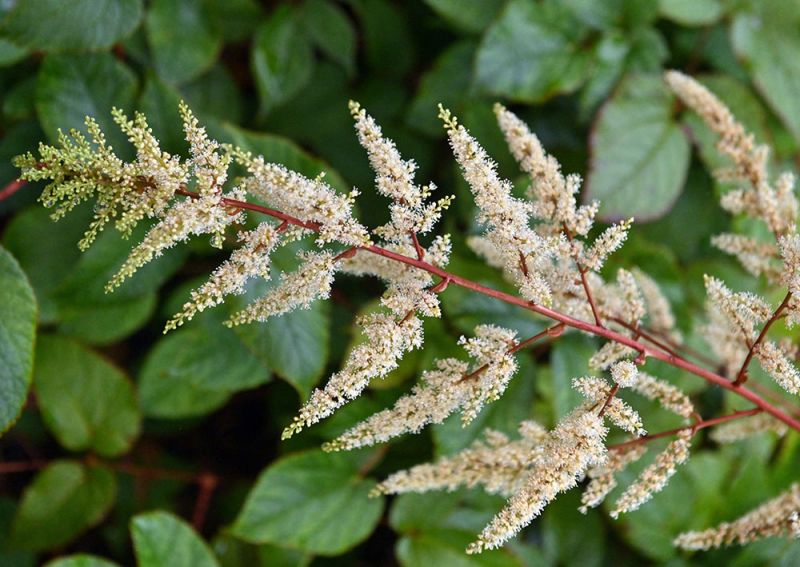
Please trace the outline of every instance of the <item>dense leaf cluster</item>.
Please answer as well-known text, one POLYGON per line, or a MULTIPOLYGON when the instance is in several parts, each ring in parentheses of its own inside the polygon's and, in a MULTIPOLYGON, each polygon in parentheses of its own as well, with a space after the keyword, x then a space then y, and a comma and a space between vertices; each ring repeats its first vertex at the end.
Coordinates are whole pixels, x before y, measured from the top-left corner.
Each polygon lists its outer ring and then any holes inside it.
MULTIPOLYGON (((265 290, 264 283, 163 338, 159 330, 219 261, 203 243, 173 250, 143 269, 109 296, 102 288, 130 251, 130 243, 107 231, 85 255, 76 246, 93 212, 86 205, 56 224, 33 202, 41 187, 7 187, 0 202, 0 488, 0 565, 103 566, 117 564, 210 566, 367 564, 436 565, 631 565, 675 559, 674 534, 736 517, 795 480, 800 454, 797 435, 778 443, 766 436, 722 450, 709 441, 652 504, 613 524, 593 512, 579 519, 574 493, 555 503, 523 538, 503 550, 466 558, 461 550, 501 503, 477 492, 369 499, 374 480, 415 462, 464 449, 485 426, 509 433, 529 416, 551 425, 579 402, 569 380, 582 374, 598 343, 577 334, 520 356, 521 368, 507 395, 463 428, 458 417, 433 428, 432 433, 372 450, 328 455, 315 448, 406 392, 432 359, 452 355, 452 336, 492 322, 530 336, 543 329, 528 313, 457 288, 442 294, 443 319, 426 322, 426 351, 409 355, 395 372, 330 421, 282 444, 278 437, 299 404, 360 340, 348 334, 354 316, 374 310, 377 284, 343 279, 331 301, 260 324, 227 329, 219 323, 265 290)), ((664 67, 688 70, 718 94, 784 167, 797 159, 800 141, 800 11, 794 0, 652 0, 304 0, 296 2, 235 0, 20 0, 0 5, 0 187, 16 179, 9 159, 93 115, 121 155, 132 151, 110 121, 110 108, 145 111, 165 150, 186 153, 177 104, 185 99, 215 137, 327 182, 340 191, 372 187, 371 173, 353 134, 346 100, 360 99, 426 177, 458 196, 468 192, 447 155, 435 104, 451 107, 512 176, 515 170, 492 121, 491 103, 499 99, 521 114, 570 171, 585 172, 585 199, 602 199, 601 217, 608 221, 635 216, 640 225, 612 265, 641 266, 670 293, 689 343, 705 350, 695 322, 703 299, 702 273, 723 277, 746 290, 763 291, 763 285, 709 246, 709 237, 735 222, 740 231, 757 230, 744 219, 729 221, 715 206, 719 187, 695 163, 718 167, 712 134, 668 95, 658 76, 664 67)), ((800 556, 800 543, 770 542, 691 558, 694 565, 793 565, 800 556)), ((501 290, 508 285, 466 249, 455 248, 450 270, 501 290)), ((447 231, 471 233, 471 199, 458 198, 446 217, 447 231)), ((384 200, 366 189, 359 216, 371 227, 386 222, 384 200)), ((727 395, 703 393, 697 403, 710 410, 735 407, 727 395)), ((691 391, 698 384, 665 367, 660 375, 691 391)), ((285 251, 273 259, 279 270, 293 269, 294 255, 285 251)), ((654 411, 650 429, 673 428, 676 423, 654 411)))

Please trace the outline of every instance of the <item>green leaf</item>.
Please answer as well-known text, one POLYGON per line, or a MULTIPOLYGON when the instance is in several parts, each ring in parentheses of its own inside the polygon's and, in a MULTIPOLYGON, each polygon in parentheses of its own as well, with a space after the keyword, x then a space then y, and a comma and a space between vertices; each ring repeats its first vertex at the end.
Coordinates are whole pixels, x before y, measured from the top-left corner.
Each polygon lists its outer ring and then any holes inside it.
POLYGON ((117 567, 117 564, 106 559, 97 556, 86 554, 78 554, 56 559, 45 564, 45 567, 117 567))
POLYGON ((735 52, 748 68, 752 79, 756 87, 794 137, 795 141, 800 142, 800 37, 797 33, 798 17, 795 3, 790 0, 766 0, 752 4, 754 13, 739 13, 732 23, 730 38, 735 52))
POLYGON ((206 414, 225 403, 233 393, 245 389, 252 388, 269 380, 269 372, 242 343, 233 332, 220 324, 217 318, 214 325, 195 326, 173 332, 160 340, 150 351, 143 365, 138 381, 141 404, 145 415, 152 417, 171 418, 181 418, 206 414))
POLYGON ((476 84, 490 95, 504 96, 516 101, 531 103, 540 102, 555 95, 572 92, 582 84, 588 74, 591 58, 590 53, 580 47, 586 31, 565 6, 553 1, 534 3, 523 0, 514 0, 506 6, 498 19, 489 28, 484 36, 476 58, 476 84))
POLYGON ((13 43, 5 38, 0 38, 0 66, 9 66, 25 58, 28 54, 28 50, 13 43))
POLYGON ((125 110, 131 107, 137 87, 136 77, 128 67, 108 53, 79 55, 46 55, 39 70, 36 94, 36 108, 42 128, 52 141, 56 141, 59 128, 65 131, 71 128, 82 130, 86 116, 93 116, 103 129, 114 148, 125 145, 124 138, 109 115, 114 106, 125 110))
MULTIPOLYGON (((697 529, 704 529, 711 525, 713 514, 726 500, 725 485, 726 476, 731 473, 731 462, 718 453, 702 452, 695 453, 689 461, 681 467, 666 487, 638 510, 620 517, 621 528, 619 532, 630 545, 652 560, 663 562, 677 555, 678 551, 671 541, 681 532, 697 529)), ((616 495, 634 479, 634 475, 653 459, 651 455, 618 474, 619 486, 607 502, 613 504, 616 495)), ((662 443, 651 449, 652 456, 664 447, 662 443)))
POLYGON ((193 0, 153 0, 146 16, 146 29, 155 67, 161 78, 168 82, 178 84, 194 78, 210 67, 217 58, 222 45, 221 39, 209 20, 201 2, 193 0))
POLYGON ((341 7, 334 2, 327 0, 306 0, 302 8, 300 15, 304 29, 313 45, 334 62, 340 65, 350 76, 355 72, 356 34, 353 23, 341 7))
POLYGON ((209 20, 226 41, 243 41, 252 35, 263 17, 263 10, 256 0, 203 0, 203 6, 209 20))
POLYGON ((467 32, 476 33, 483 31, 500 11, 506 0, 425 0, 425 3, 456 28, 467 32))
POLYGON ((601 567, 604 563, 605 541, 606 536, 600 514, 594 510, 582 515, 578 510, 580 503, 580 488, 560 496, 545 509, 541 522, 543 551, 554 565, 579 565, 583 567, 601 567))
POLYGON ((673 116, 673 103, 660 78, 652 76, 638 76, 626 80, 616 94, 599 114, 591 140, 592 158, 585 194, 587 200, 597 199, 601 201, 600 216, 607 221, 630 217, 643 221, 660 217, 670 209, 682 191, 689 165, 689 143, 673 116))
MULTIPOLYGON (((512 567, 526 564, 510 546, 476 555, 466 555, 465 547, 476 539, 477 532, 486 522, 489 517, 470 509, 459 506, 459 502, 464 499, 464 491, 454 492, 435 492, 423 494, 403 494, 394 499, 389 521, 392 528, 403 535, 395 549, 398 560, 403 567, 426 567, 430 565, 441 565, 463 567, 512 567)), ((537 562, 530 565, 541 565, 537 562)))
POLYGON ((0 497, 0 564, 15 567, 33 567, 37 564, 35 556, 32 552, 18 549, 13 549, 9 544, 9 539, 14 515, 17 507, 17 503, 9 497, 0 497))
POLYGON ((24 549, 37 550, 51 549, 68 543, 84 531, 100 522, 114 502, 116 490, 116 478, 109 470, 99 467, 91 467, 72 461, 54 461, 38 474, 25 490, 14 521, 11 538, 13 545, 24 549))
POLYGON ((501 549, 489 551, 476 555, 468 555, 465 551, 466 547, 476 539, 476 534, 465 530, 449 529, 434 529, 401 538, 396 547, 397 559, 402 567, 426 567, 436 565, 451 567, 519 567, 523 564, 507 549, 501 549))
POLYGON ((270 318, 267 322, 236 327, 236 333, 250 350, 255 353, 262 362, 291 384, 305 400, 324 373, 328 355, 329 329, 329 309, 325 302, 316 302, 308 309, 294 311, 278 317, 270 318))
POLYGON ((303 36, 297 24, 295 12, 284 6, 275 11, 259 29, 255 38, 251 56, 251 65, 260 97, 263 112, 268 112, 277 106, 289 100, 306 85, 311 77, 313 65, 313 54, 307 39, 303 36))
POLYGON ((227 68, 220 63, 216 63, 209 70, 190 82, 181 86, 181 93, 187 102, 202 121, 209 121, 212 117, 234 123, 241 122, 244 110, 244 100, 237 84, 227 68))
POLYGON ((33 291, 24 273, 17 262, 9 252, 0 247, 0 433, 5 432, 17 419, 26 401, 31 381, 36 324, 37 307, 33 291))
POLYGON ((168 512, 156 511, 135 516, 131 522, 131 531, 138 567, 218 567, 219 564, 210 548, 188 524, 168 512))
POLYGON ((407 114, 407 123, 430 136, 443 137, 445 132, 436 114, 437 105, 441 104, 459 115, 461 105, 470 90, 472 61, 475 53, 475 46, 473 42, 463 41, 454 44, 446 50, 434 61, 433 65, 422 77, 407 114))
MULTIPOLYGON (((417 43, 412 34, 409 15, 399 4, 386 0, 353 0, 352 4, 361 22, 361 33, 365 57, 372 76, 402 78, 413 70, 417 57, 417 43)), ((390 95, 384 91, 378 96, 385 98, 390 95)))
POLYGON ((322 555, 336 555, 353 547, 368 537, 379 521, 383 508, 383 498, 370 498, 368 494, 374 483, 361 477, 358 472, 362 459, 351 453, 330 453, 314 450, 293 455, 279 460, 264 471, 256 482, 231 530, 235 536, 253 543, 273 543, 322 555))
POLYGON ((121 371, 101 357, 70 340, 55 336, 41 338, 37 347, 34 383, 38 402, 45 423, 64 447, 72 451, 93 451, 102 456, 113 457, 126 453, 139 434, 141 417, 132 385, 121 371))
MULTIPOLYGON (((112 294, 105 293, 104 286, 129 254, 132 244, 113 231, 106 231, 100 235, 90 250, 81 254, 76 245, 91 218, 91 206, 85 203, 58 222, 51 221, 47 210, 41 207, 32 207, 13 219, 6 232, 4 243, 17 257, 30 278, 40 304, 42 323, 58 323, 60 331, 92 343, 105 344, 123 338, 143 325, 152 313, 156 299, 156 290, 180 265, 186 253, 185 248, 174 248, 146 266, 112 294)), ((142 224, 133 231, 132 240, 140 240, 148 228, 142 224)))
POLYGON ((91 50, 107 48, 130 34, 137 27, 141 17, 142 5, 140 0, 71 0, 67 2, 60 0, 25 0, 12 3, 13 7, 0 24, 0 30, 9 39, 20 45, 49 52, 63 50, 91 50))
POLYGON ((298 550, 288 549, 269 544, 253 545, 242 541, 235 538, 227 532, 219 532, 212 542, 212 547, 222 567, 308 567, 313 559, 312 555, 298 550))
POLYGON ((719 20, 723 13, 723 7, 718 0, 658 0, 660 15, 682 25, 691 26, 700 26, 712 24, 719 20))

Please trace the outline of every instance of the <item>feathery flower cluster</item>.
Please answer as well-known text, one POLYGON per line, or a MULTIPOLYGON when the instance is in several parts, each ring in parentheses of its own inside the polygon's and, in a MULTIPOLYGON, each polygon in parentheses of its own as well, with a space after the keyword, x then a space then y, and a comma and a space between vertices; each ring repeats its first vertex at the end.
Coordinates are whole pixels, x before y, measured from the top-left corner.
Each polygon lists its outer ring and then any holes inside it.
POLYGON ((247 281, 253 277, 270 278, 270 254, 278 243, 280 237, 276 229, 267 222, 263 222, 254 229, 240 234, 239 239, 243 244, 233 251, 230 257, 213 272, 208 281, 199 288, 192 291, 190 300, 184 304, 182 310, 166 323, 165 332, 176 328, 192 318, 196 313, 221 304, 228 295, 238 295, 244 293, 247 281))
POLYGON ((585 514, 589 509, 599 506, 617 485, 615 474, 622 471, 629 465, 639 460, 647 450, 646 445, 634 445, 625 449, 609 452, 606 462, 599 466, 591 468, 587 473, 589 480, 581 497, 581 504, 579 511, 585 514))
MULTIPOLYGON (((666 449, 657 455, 654 461, 643 470, 635 481, 629 485, 616 502, 610 514, 614 519, 622 513, 629 512, 637 509, 665 486, 677 470, 678 466, 686 462, 690 455, 691 439, 695 433, 690 429, 684 429, 667 445, 666 449)), ((657 402, 665 409, 680 416, 688 424, 694 415, 694 407, 688 397, 676 387, 645 373, 640 372, 632 389, 646 398, 657 402)))
MULTIPOLYGON (((252 278, 271 279, 271 254, 280 247, 316 232, 316 248, 298 253, 300 265, 226 322, 230 326, 265 320, 329 297, 336 272, 374 276, 386 283, 379 310, 356 319, 365 339, 349 352, 340 370, 312 394, 283 434, 284 439, 332 414, 337 408, 359 396, 371 381, 395 370, 406 353, 423 345, 423 317, 441 317, 438 294, 452 282, 468 287, 461 278, 436 269, 447 265, 452 247, 448 235, 437 236, 424 248, 417 236, 432 231, 452 198, 428 202, 435 186, 415 183, 416 165, 403 157, 377 124, 357 103, 349 104, 356 131, 374 172, 377 192, 390 200, 390 222, 370 231, 352 215, 356 191, 339 195, 320 175, 312 179, 235 147, 222 146, 210 139, 186 105, 180 108, 190 152, 188 160, 163 152, 142 114, 130 120, 117 110, 114 118, 137 151, 135 161, 126 164, 114 154, 95 121, 87 119, 88 137, 78 132, 60 136, 60 148, 41 145, 39 160, 29 153, 17 159, 24 180, 50 180, 41 197, 57 219, 90 198, 96 199, 95 216, 80 245, 85 249, 110 221, 126 237, 141 220, 156 221, 108 286, 113 289, 166 249, 195 235, 211 234, 212 244, 220 248, 229 229, 246 221, 245 208, 254 208, 277 218, 238 232, 239 245, 167 324, 166 331, 179 327, 200 311, 222 304, 227 296, 242 294, 252 278), (231 162, 241 165, 247 174, 226 190, 231 162), (274 210, 241 203, 248 195, 274 210), (344 252, 327 248, 331 243, 348 247, 344 252)), ((537 517, 555 497, 588 477, 580 511, 599 505, 617 484, 615 475, 645 454, 646 437, 606 450, 606 421, 639 438, 646 434, 639 412, 617 396, 620 387, 638 393, 681 417, 685 425, 698 418, 690 399, 674 386, 638 370, 647 355, 672 354, 672 344, 681 342, 669 301, 654 280, 639 270, 618 270, 615 281, 605 281, 599 272, 609 256, 624 243, 633 219, 610 226, 588 242, 599 204, 578 205, 579 175, 564 175, 557 160, 548 154, 526 124, 502 105, 495 105, 495 117, 513 155, 530 180, 527 199, 516 198, 489 155, 449 111, 439 107, 449 143, 476 202, 484 233, 469 239, 469 245, 491 265, 502 269, 534 311, 547 315, 546 304, 568 317, 548 315, 559 323, 557 337, 565 324, 611 338, 610 330, 643 344, 634 349, 609 340, 590 358, 590 368, 610 371, 613 382, 592 375, 574 379, 572 385, 587 399, 548 432, 532 420, 520 423, 518 440, 493 430, 459 453, 394 474, 376 487, 379 494, 479 486, 510 499, 467 550, 471 553, 498 547, 537 517)), ((767 171, 767 148, 757 145, 713 94, 686 76, 672 72, 665 79, 686 104, 694 108, 720 137, 718 149, 732 160, 733 168, 719 177, 748 184, 724 195, 723 208, 763 220, 778 239, 774 245, 730 233, 715 237, 714 244, 737 257, 749 271, 790 288, 781 309, 789 324, 800 322, 800 237, 796 234, 797 206, 792 175, 784 174, 771 184, 767 171)), ((325 450, 345 450, 372 445, 440 422, 459 410, 465 425, 475 418, 485 405, 501 397, 517 370, 516 351, 549 334, 545 331, 519 343, 514 332, 492 325, 477 325, 472 336, 458 341, 472 360, 439 359, 392 408, 378 412, 324 446, 325 450)), ((721 363, 731 372, 753 357, 789 392, 800 393, 800 374, 790 359, 797 351, 765 339, 767 327, 781 314, 755 294, 733 292, 719 280, 706 277, 709 319, 705 334, 721 363)), ((797 488, 739 520, 705 532, 685 534, 675 543, 692 549, 800 530, 797 488)), ((612 516, 636 509, 662 488, 689 455, 694 428, 684 427, 613 505, 612 516)), ((714 436, 721 442, 763 430, 785 431, 784 424, 763 413, 745 422, 730 422, 714 436)))
MULTIPOLYGON (((421 347, 423 340, 422 320, 417 315, 441 317, 438 299, 430 286, 432 279, 429 273, 416 269, 397 269, 382 262, 366 265, 357 260, 358 254, 344 265, 346 270, 352 273, 378 275, 389 284, 380 302, 388 312, 374 313, 356 320, 366 339, 349 353, 342 369, 331 377, 323 389, 315 389, 294 420, 283 432, 284 439, 329 416, 339 407, 360 395, 373 378, 382 378, 397 367, 403 356, 412 349, 421 347)), ((391 222, 375 230, 375 234, 408 255, 426 256, 426 252, 416 240, 416 232, 426 232, 433 228, 442 211, 451 201, 447 198, 433 204, 424 203, 433 187, 422 188, 414 184, 413 175, 416 167, 412 162, 403 160, 393 142, 383 136, 380 128, 357 103, 351 103, 350 108, 354 118, 360 143, 367 151, 371 164, 377 175, 376 184, 380 193, 393 199, 391 222)), ((427 253, 428 261, 440 266, 446 265, 450 251, 449 237, 436 237, 427 253)))
POLYGON ((532 203, 512 197, 512 183, 499 176, 496 165, 480 145, 449 111, 440 107, 440 117, 444 123, 454 155, 471 190, 479 211, 478 220, 487 226, 486 238, 509 275, 510 273, 526 299, 545 305, 552 304, 551 290, 542 273, 546 268, 548 260, 554 255, 556 244, 553 239, 540 236, 530 225, 533 208, 532 203))
POLYGON ((459 343, 474 360, 471 368, 467 363, 452 358, 436 360, 436 370, 423 372, 421 383, 415 386, 409 394, 400 398, 393 408, 378 412, 324 447, 328 450, 351 449, 375 444, 409 432, 417 433, 428 424, 440 423, 459 408, 462 413, 462 421, 466 424, 476 416, 484 404, 499 399, 518 366, 511 352, 515 334, 511 331, 492 325, 481 325, 475 328, 475 336, 470 338, 461 337, 459 343))
POLYGON ((768 537, 782 536, 792 538, 798 538, 798 512, 800 512, 800 484, 794 484, 785 492, 732 522, 725 522, 713 528, 701 531, 686 532, 679 535, 673 543, 678 547, 688 550, 706 550, 727 545, 737 544, 741 545, 768 537))
POLYGON ((684 103, 695 111, 712 131, 718 135, 717 150, 731 160, 732 168, 716 172, 718 178, 747 184, 747 186, 728 192, 722 199, 722 207, 734 214, 743 213, 764 221, 773 233, 777 235, 793 232, 797 221, 798 205, 794 192, 794 176, 788 172, 780 175, 773 186, 770 182, 767 165, 769 154, 769 147, 755 143, 754 137, 736 120, 728 108, 711 92, 695 80, 677 71, 670 71, 665 74, 666 83, 684 103))
MULTIPOLYGON (((440 109, 440 116, 444 121, 455 156, 472 191, 480 212, 479 219, 488 227, 485 235, 468 239, 469 246, 492 266, 502 268, 507 278, 516 284, 525 298, 546 305, 552 305, 581 318, 592 317, 586 311, 585 292, 574 282, 592 271, 599 271, 609 255, 623 244, 632 223, 630 219, 609 227, 589 246, 576 237, 585 237, 593 225, 598 203, 577 207, 575 196, 582 183, 578 175, 563 176, 556 158, 546 154, 539 140, 520 119, 499 103, 495 108, 498 124, 515 158, 532 181, 528 193, 530 201, 523 201, 511 196, 511 183, 497 176, 496 166, 476 140, 445 109, 440 109)), ((590 273, 596 287, 603 284, 599 277, 590 273)))
POLYGON ((232 154, 237 163, 246 169, 250 176, 244 179, 242 186, 249 193, 283 212, 319 225, 318 244, 334 241, 351 246, 369 245, 370 241, 367 229, 352 217, 352 207, 358 192, 353 190, 348 196, 339 194, 325 182, 323 175, 310 179, 279 164, 267 163, 262 156, 256 156, 237 148, 231 148, 232 154))
POLYGON ((394 143, 389 139, 384 137, 381 129, 374 120, 358 103, 350 100, 349 109, 354 119, 359 141, 368 154, 371 165, 376 174, 376 187, 379 193, 392 199, 393 203, 390 206, 391 222, 381 227, 376 228, 373 232, 388 242, 399 244, 408 241, 411 234, 424 234, 430 231, 439 220, 442 212, 449 206, 453 198, 449 196, 433 203, 424 202, 435 188, 433 184, 424 187, 416 186, 413 180, 417 165, 412 161, 403 160, 394 143))
POLYGON ((308 308, 315 300, 329 297, 336 269, 335 255, 329 251, 319 252, 302 252, 298 255, 302 262, 297 270, 283 276, 278 286, 267 291, 265 295, 259 298, 242 310, 232 315, 226 323, 229 327, 257 321, 264 322, 270 317, 283 314, 299 308, 308 308))
POLYGON ((595 216, 599 208, 599 202, 595 201, 587 205, 578 207, 575 196, 580 189, 582 180, 579 175, 574 174, 563 176, 558 160, 546 153, 539 140, 530 130, 526 124, 501 104, 497 103, 493 108, 500 128, 513 155, 520 166, 532 179, 528 194, 533 204, 531 212, 534 218, 554 225, 556 233, 564 228, 574 235, 586 236, 593 225, 595 216))
POLYGON ((612 392, 612 386, 605 379, 588 376, 572 380, 572 387, 596 407, 602 407, 605 403, 604 415, 615 425, 621 429, 634 435, 640 437, 646 434, 641 418, 633 408, 617 397, 608 398, 612 392))
POLYGON ((800 393, 800 372, 778 345, 771 341, 764 341, 757 345, 755 349, 755 355, 764 371, 768 373, 783 389, 792 394, 796 394, 800 393))
POLYGON ((511 496, 506 505, 480 533, 478 539, 467 548, 467 553, 478 553, 486 549, 492 549, 500 546, 540 514, 557 495, 574 487, 590 467, 602 465, 606 459, 605 437, 607 430, 598 414, 582 407, 575 410, 561 421, 544 442, 539 457, 534 463, 521 488, 511 496))
POLYGON ((548 438, 548 432, 536 422, 525 421, 519 424, 520 439, 511 441, 505 434, 492 430, 484 431, 485 441, 477 440, 468 447, 452 456, 442 458, 433 463, 422 464, 393 474, 376 486, 374 494, 396 494, 437 490, 453 491, 460 487, 472 488, 480 485, 487 493, 508 496, 518 491, 525 481, 531 468, 542 454, 543 444, 548 438))
POLYGON ((704 326, 704 335, 718 358, 724 363, 728 372, 733 373, 739 368, 746 356, 749 348, 757 338, 759 326, 770 318, 772 311, 769 305, 757 295, 747 292, 732 292, 721 280, 705 275, 705 285, 708 299, 707 304, 708 323, 704 326))

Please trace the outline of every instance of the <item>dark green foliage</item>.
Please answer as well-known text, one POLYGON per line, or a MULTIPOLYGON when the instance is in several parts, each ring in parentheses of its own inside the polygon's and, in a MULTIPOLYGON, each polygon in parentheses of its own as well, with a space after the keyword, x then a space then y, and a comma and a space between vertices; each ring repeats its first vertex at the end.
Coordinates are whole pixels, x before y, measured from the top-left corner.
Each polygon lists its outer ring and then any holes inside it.
MULTIPOLYGON (((419 178, 458 196, 444 223, 455 239, 452 271, 498 289, 508 286, 463 246, 463 236, 473 231, 473 206, 444 144, 435 104, 449 106, 496 158, 505 176, 519 178, 492 122, 491 103, 498 99, 518 112, 569 171, 588 178, 584 197, 601 199, 603 220, 637 217, 630 240, 608 268, 639 266, 666 288, 690 344, 706 349, 693 324, 702 302, 702 274, 723 275, 740 289, 760 290, 763 285, 709 247, 709 237, 733 223, 715 205, 721 190, 702 167, 721 166, 710 133, 671 98, 659 80, 661 70, 674 67, 697 76, 720 96, 783 166, 797 161, 800 145, 800 13, 794 0, 300 0, 19 0, 0 3, 0 231, 0 491, 0 565, 48 564, 52 567, 163 566, 340 565, 467 566, 578 565, 797 565, 800 544, 769 540, 745 548, 681 557, 669 543, 680 530, 702 528, 739 515, 796 480, 800 454, 797 435, 777 444, 764 436, 725 451, 701 440, 698 453, 651 504, 617 522, 597 513, 580 516, 574 493, 559 500, 516 541, 502 550, 469 557, 462 550, 503 502, 475 491, 369 499, 375 478, 465 447, 485 426, 509 433, 526 417, 551 425, 578 401, 567 380, 587 372, 586 360, 598 343, 577 334, 521 355, 521 369, 505 396, 464 429, 456 417, 415 438, 356 454, 324 454, 318 444, 396 399, 437 356, 449 356, 458 337, 480 323, 500 323, 528 336, 543 329, 541 320, 492 299, 449 288, 442 296, 444 319, 426 322, 426 349, 331 420, 281 444, 279 434, 310 390, 334 371, 358 337, 351 334, 353 315, 370 309, 380 288, 376 281, 339 278, 334 300, 257 325, 228 329, 219 323, 261 287, 163 337, 163 323, 224 256, 200 241, 167 253, 109 295, 102 288, 144 232, 140 227, 128 242, 107 231, 85 255, 76 246, 92 212, 87 205, 55 224, 35 199, 42 187, 1 190, 17 178, 9 159, 94 116, 119 154, 130 158, 131 149, 111 122, 111 107, 144 110, 166 151, 186 152, 176 104, 185 99, 213 135, 312 177, 322 172, 339 192, 358 185, 361 220, 371 227, 386 221, 385 205, 372 188, 372 175, 352 130, 346 100, 359 100, 383 125, 403 153, 419 162, 419 178)), ((714 412, 732 401, 714 391, 697 398, 699 408, 714 412)), ((694 392, 692 379, 666 369, 662 376, 694 392)), ((675 427, 670 421, 643 413, 649 429, 675 427)), ((291 269, 291 258, 278 258, 278 269, 291 269)))

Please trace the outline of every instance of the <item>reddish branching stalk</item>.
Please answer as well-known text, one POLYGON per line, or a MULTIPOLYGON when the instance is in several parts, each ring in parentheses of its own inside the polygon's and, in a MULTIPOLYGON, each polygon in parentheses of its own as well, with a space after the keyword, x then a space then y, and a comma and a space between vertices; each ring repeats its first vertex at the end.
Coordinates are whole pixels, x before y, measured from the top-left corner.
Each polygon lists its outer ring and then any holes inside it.
POLYGON ((419 260, 424 260, 424 249, 420 244, 416 232, 410 230, 410 236, 416 253, 419 260))
MULTIPOLYGON (((603 326, 601 320, 593 295, 586 276, 586 269, 580 264, 576 255, 575 259, 580 275, 582 286, 584 290, 594 318, 596 326, 601 327, 603 326)), ((566 224, 563 225, 563 230, 570 244, 573 245, 573 235, 566 225, 566 224)))
POLYGON ((203 473, 197 478, 198 488, 198 492, 192 517, 192 524, 196 531, 201 532, 204 524, 214 491, 219 483, 219 479, 215 475, 208 473, 203 473))
POLYGON ((757 348, 764 340, 769 329, 777 320, 781 318, 785 309, 787 308, 792 297, 791 291, 787 293, 782 302, 763 327, 755 342, 749 345, 749 350, 737 375, 734 382, 737 386, 746 382, 748 377, 747 370, 757 348))
POLYGON ((619 390, 620 387, 619 384, 614 384, 607 396, 605 401, 600 410, 597 414, 601 417, 604 415, 612 401, 615 396, 619 390))
MULTIPOLYGON (((220 482, 220 478, 211 472, 205 471, 198 473, 187 471, 146 466, 120 461, 104 461, 93 455, 87 455, 83 460, 86 465, 92 467, 103 467, 114 471, 118 473, 128 475, 140 480, 169 480, 197 485, 198 491, 192 517, 192 523, 196 530, 200 531, 205 521, 213 493, 220 482)), ((48 466, 52 462, 45 460, 31 460, 0 463, 0 474, 8 474, 38 471, 48 466)))
MULTIPOLYGON (((597 322, 592 324, 510 294, 496 290, 449 272, 439 267, 419 259, 406 256, 375 245, 360 247, 361 250, 426 271, 456 285, 470 290, 531 311, 564 325, 626 346, 646 356, 652 357, 697 376, 711 383, 733 392, 768 413, 794 430, 800 431, 800 420, 793 417, 744 386, 710 370, 701 367, 675 354, 654 346, 648 345, 605 327, 597 322)), ((319 227, 317 223, 305 221, 271 208, 235 199, 223 198, 222 206, 235 207, 261 213, 291 224, 318 232, 319 227)), ((182 188, 177 193, 194 199, 199 195, 182 188)))
MULTIPOLYGON (((562 334, 564 329, 564 324, 558 323, 516 344, 508 349, 507 354, 513 354, 529 346, 546 337, 556 338, 562 334)), ((475 378, 483 373, 489 368, 489 364, 484 364, 470 373, 466 374, 457 381, 460 383, 475 378)))
POLYGON ((741 410, 733 412, 729 414, 713 418, 699 420, 694 424, 644 436, 625 442, 608 446, 609 450, 619 450, 638 445, 645 444, 658 439, 672 436, 687 430, 691 430, 693 435, 703 429, 727 422, 752 416, 763 412, 762 408, 755 408, 748 410, 741 410))
POLYGON ((0 201, 6 200, 12 196, 23 187, 27 185, 27 181, 18 179, 9 183, 4 187, 0 191, 0 201))

